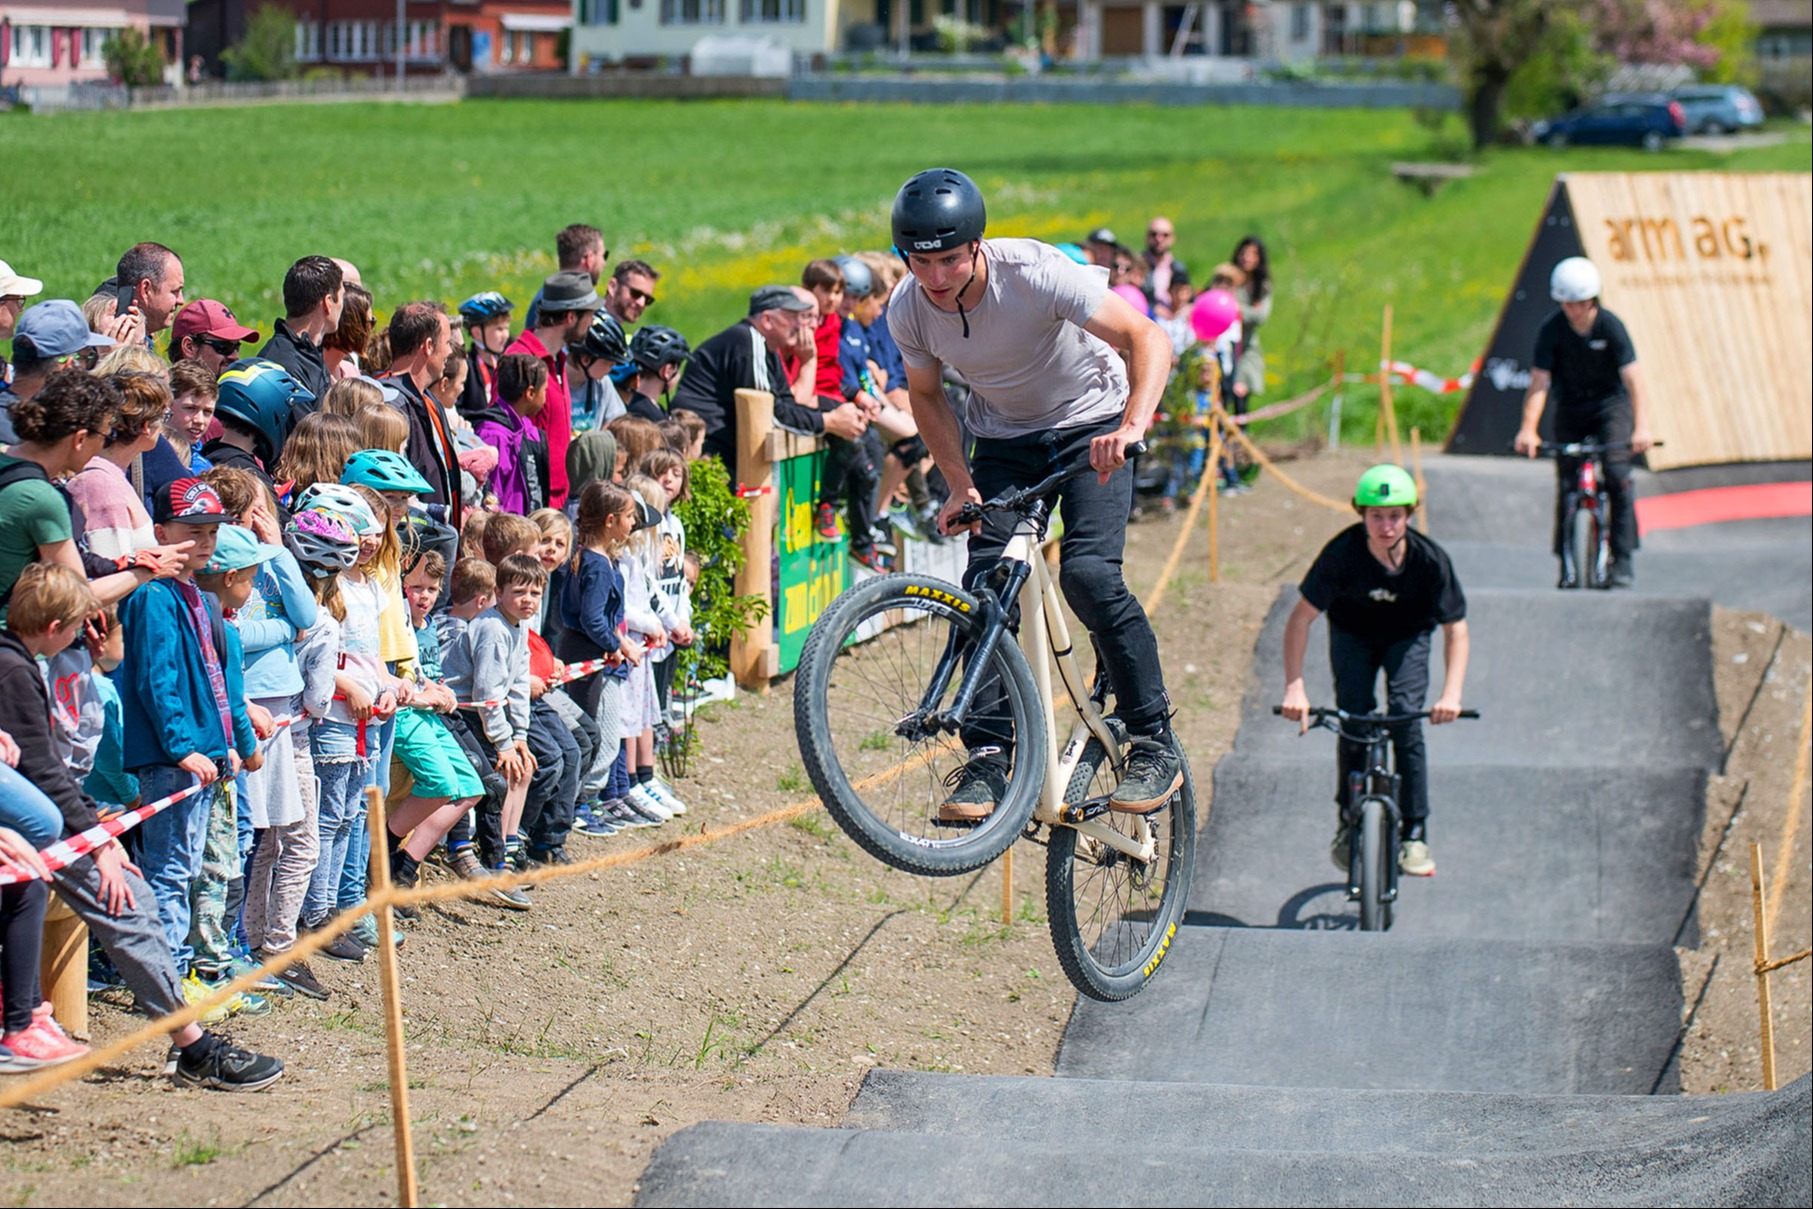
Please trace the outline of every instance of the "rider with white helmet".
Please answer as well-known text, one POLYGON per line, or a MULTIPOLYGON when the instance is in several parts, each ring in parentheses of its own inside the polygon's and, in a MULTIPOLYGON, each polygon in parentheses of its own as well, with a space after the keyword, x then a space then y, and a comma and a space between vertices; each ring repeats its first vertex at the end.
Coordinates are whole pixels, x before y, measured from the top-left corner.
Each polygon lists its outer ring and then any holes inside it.
MULTIPOLYGON (((1557 263, 1551 277, 1551 296, 1561 307, 1539 327, 1520 431, 1514 440, 1517 451, 1534 458, 1541 442, 1537 429, 1552 394, 1555 402, 1554 439, 1561 444, 1587 440, 1628 444, 1628 448, 1603 454, 1611 516, 1609 542, 1612 559, 1610 586, 1629 587, 1633 581, 1632 557, 1638 545, 1631 472, 1632 458, 1652 446, 1635 350, 1621 320, 1600 305, 1600 272, 1590 260, 1576 255, 1557 263)), ((1555 549, 1560 558, 1562 497, 1578 473, 1577 459, 1559 458, 1555 549)), ((1562 587, 1572 587, 1569 564, 1563 562, 1562 587)))

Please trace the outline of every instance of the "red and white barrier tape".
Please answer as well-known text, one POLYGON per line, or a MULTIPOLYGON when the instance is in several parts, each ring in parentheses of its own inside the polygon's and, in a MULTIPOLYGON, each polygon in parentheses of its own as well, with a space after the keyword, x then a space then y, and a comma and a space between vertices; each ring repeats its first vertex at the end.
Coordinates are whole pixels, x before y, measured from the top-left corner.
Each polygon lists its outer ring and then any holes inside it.
MULTIPOLYGON (((199 792, 204 786, 197 784, 164 798, 132 809, 49 846, 39 853, 51 871, 66 867, 171 806, 185 800, 199 792)), ((35 880, 35 874, 9 869, 0 869, 0 886, 35 880)), ((276 730, 261 742, 261 746, 273 740, 278 733, 294 724, 298 719, 293 716, 275 720, 276 730)))
MULTIPOLYGON (((1457 378, 1445 378, 1406 362, 1391 361, 1381 363, 1381 372, 1388 373, 1405 384, 1415 385, 1436 394, 1457 393, 1469 389, 1473 383, 1478 366, 1457 378)), ((1377 375, 1355 374, 1346 374, 1346 380, 1352 382, 1378 381, 1377 375)))
MULTIPOLYGON (((548 687, 552 688, 583 678, 603 669, 608 664, 605 659, 599 658, 566 665, 565 672, 548 682, 548 687)), ((457 702, 457 709, 480 709, 500 707, 508 703, 508 698, 474 702, 457 702)))

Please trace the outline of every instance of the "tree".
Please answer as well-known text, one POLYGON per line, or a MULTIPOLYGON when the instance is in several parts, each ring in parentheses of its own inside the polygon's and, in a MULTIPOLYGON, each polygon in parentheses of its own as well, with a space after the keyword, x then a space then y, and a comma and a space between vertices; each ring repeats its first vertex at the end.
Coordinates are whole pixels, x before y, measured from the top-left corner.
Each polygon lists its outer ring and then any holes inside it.
POLYGON ((1588 7, 1588 18, 1597 35, 1597 46, 1620 63, 1651 64, 1680 64, 1704 71, 1718 61, 1719 49, 1702 44, 1700 36, 1715 16, 1715 4, 1700 0, 1594 0, 1588 7))
POLYGON ((149 40, 144 32, 133 26, 121 30, 103 45, 102 55, 111 79, 131 87, 153 86, 163 83, 164 60, 161 48, 149 40))
POLYGON ((228 79, 235 80, 273 81, 296 78, 297 72, 295 53, 297 22, 290 10, 267 2, 249 14, 244 36, 239 43, 224 50, 221 56, 228 69, 228 79))
POLYGON ((1506 89, 1516 71, 1538 53, 1559 7, 1559 0, 1455 0, 1453 11, 1457 26, 1454 46, 1461 69, 1470 132, 1475 149, 1486 147, 1497 138, 1506 89))

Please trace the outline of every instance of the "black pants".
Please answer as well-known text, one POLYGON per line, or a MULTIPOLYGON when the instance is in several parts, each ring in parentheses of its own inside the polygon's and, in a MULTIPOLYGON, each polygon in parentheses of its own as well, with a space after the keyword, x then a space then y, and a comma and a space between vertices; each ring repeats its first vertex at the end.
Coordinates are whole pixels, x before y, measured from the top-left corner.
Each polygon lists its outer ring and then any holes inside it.
POLYGON ((528 745, 537 762, 537 768, 531 779, 519 832, 530 848, 547 848, 563 843, 572 825, 580 777, 583 772, 578 744, 562 717, 544 697, 532 701, 528 745), (548 839, 558 834, 559 840, 548 839))
MULTIPOLYGON (((843 504, 851 551, 859 553, 871 548, 876 517, 876 497, 880 482, 878 450, 871 447, 871 429, 854 441, 834 436, 826 436, 827 453, 822 474, 819 497, 820 504, 835 507, 841 500, 843 504)), ((873 439, 878 447, 878 436, 873 439)))
MULTIPOLYGON (((1419 712, 1424 708, 1428 685, 1431 631, 1393 642, 1378 643, 1330 623, 1329 648, 1338 708, 1355 714, 1377 711, 1376 683, 1381 669, 1386 675, 1386 713, 1398 714, 1419 712)), ((1399 802, 1405 834, 1424 824, 1429 812, 1426 751, 1422 724, 1418 721, 1388 727, 1401 788, 1399 802)), ((1342 740, 1338 745, 1337 804, 1344 806, 1349 773, 1366 770, 1366 746, 1342 740)))
MULTIPOLYGON (((1092 474, 1069 480, 1058 493, 1064 526, 1060 547, 1060 587, 1072 610, 1094 638, 1114 689, 1117 712, 1132 734, 1156 734, 1170 713, 1155 635, 1143 608, 1127 588, 1122 575, 1125 530, 1132 503, 1136 475, 1130 462, 1112 474, 1105 486, 1092 474)), ((977 490, 986 500, 1009 489, 1034 485, 1059 467, 1071 467, 1087 459, 1092 438, 1118 428, 1118 420, 1102 424, 1051 431, 1011 440, 978 439, 971 456, 971 473, 977 490)), ((967 746, 1012 748, 1012 732, 1005 691, 998 681, 983 684, 962 733, 967 746)), ((986 519, 980 533, 971 536, 964 586, 973 589, 1000 555, 1018 518, 997 512, 986 519)))
MULTIPOLYGON (((485 796, 475 807, 483 829, 485 819, 492 819, 492 829, 498 849, 501 853, 501 833, 496 821, 501 819, 501 805, 508 784, 494 766, 494 757, 487 744, 483 744, 464 716, 457 712, 443 717, 443 721, 464 750, 485 787, 485 796)), ((444 839, 449 851, 474 842, 473 812, 469 812, 458 819, 444 839)))
POLYGON ((31 1025, 33 1013, 40 1003, 40 957, 43 926, 48 904, 49 890, 44 880, 33 880, 0 888, 0 974, 5 990, 4 1013, 4 1031, 9 1034, 23 1031, 31 1025))
MULTIPOLYGON (((1593 440, 1603 443, 1629 443, 1634 430, 1634 413, 1628 396, 1617 395, 1596 405, 1556 411, 1555 438, 1557 444, 1593 440)), ((1640 546, 1634 507, 1635 498, 1632 480, 1632 453, 1627 449, 1601 455, 1610 517, 1608 540, 1613 559, 1625 559, 1640 546)), ((1554 531, 1554 553, 1560 558, 1568 536, 1563 530, 1581 459, 1557 457, 1557 497, 1554 531)))

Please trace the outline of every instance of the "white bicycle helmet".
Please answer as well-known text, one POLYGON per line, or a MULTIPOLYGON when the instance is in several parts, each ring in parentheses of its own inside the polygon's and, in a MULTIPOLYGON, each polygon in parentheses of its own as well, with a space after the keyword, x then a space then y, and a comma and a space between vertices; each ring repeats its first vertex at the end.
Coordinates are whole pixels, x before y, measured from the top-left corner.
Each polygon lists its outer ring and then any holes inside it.
POLYGON ((382 534, 383 526, 363 497, 352 488, 336 484, 323 482, 308 487, 296 501, 295 511, 319 511, 335 515, 345 522, 355 535, 361 537, 382 534))
POLYGON ((308 509, 296 512, 284 529, 285 544, 310 578, 323 579, 355 566, 359 550, 359 540, 348 524, 336 513, 320 509, 308 509))
POLYGON ((1601 278, 1596 266, 1585 257, 1570 257, 1559 262, 1552 272, 1550 290, 1552 299, 1558 303, 1591 301, 1598 298, 1601 292, 1601 278))

